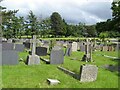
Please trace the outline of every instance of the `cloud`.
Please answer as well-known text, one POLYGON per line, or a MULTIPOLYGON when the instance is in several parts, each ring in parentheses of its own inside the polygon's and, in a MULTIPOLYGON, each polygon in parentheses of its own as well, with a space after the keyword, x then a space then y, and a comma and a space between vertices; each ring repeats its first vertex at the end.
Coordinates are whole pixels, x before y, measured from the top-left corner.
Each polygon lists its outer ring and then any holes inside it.
POLYGON ((8 7, 6 8, 12 10, 17 9, 15 10, 19 9, 19 12, 16 14, 19 16, 27 16, 29 11, 31 10, 39 17, 43 16, 41 17, 43 18, 48 17, 54 12, 59 12, 62 17, 69 23, 77 23, 81 22, 89 24, 95 24, 97 22, 103 21, 108 19, 111 18, 112 14, 111 9, 111 4, 112 0, 49 0, 51 1, 45 0, 3 0, 0 5, 8 7))

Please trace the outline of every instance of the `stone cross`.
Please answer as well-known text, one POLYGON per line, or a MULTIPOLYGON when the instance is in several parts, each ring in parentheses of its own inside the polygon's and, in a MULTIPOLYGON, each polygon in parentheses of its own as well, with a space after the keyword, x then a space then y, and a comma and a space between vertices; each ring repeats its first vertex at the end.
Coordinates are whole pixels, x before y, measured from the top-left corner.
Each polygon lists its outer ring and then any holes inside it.
POLYGON ((33 41, 32 50, 32 54, 34 57, 36 50, 36 35, 33 35, 33 38, 32 43, 33 41))
POLYGON ((39 64, 40 62, 39 56, 37 55, 36 54, 36 35, 33 35, 33 40, 30 41, 33 42, 32 49, 32 55, 30 55, 27 57, 27 61, 26 64, 30 65, 39 64))
POLYGON ((85 55, 83 57, 83 61, 87 61, 85 62, 90 61, 92 60, 92 52, 91 41, 90 43, 88 39, 86 39, 85 48, 85 55))

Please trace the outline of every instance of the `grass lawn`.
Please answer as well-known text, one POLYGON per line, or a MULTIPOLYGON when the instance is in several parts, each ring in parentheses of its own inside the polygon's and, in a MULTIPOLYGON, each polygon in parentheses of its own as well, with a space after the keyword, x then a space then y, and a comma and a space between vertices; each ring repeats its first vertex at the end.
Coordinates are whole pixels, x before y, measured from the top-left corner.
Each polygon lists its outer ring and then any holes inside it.
MULTIPOLYGON (((40 61, 40 65, 34 65, 30 66, 23 64, 25 63, 21 61, 20 60, 19 65, 11 66, 2 66, 2 78, 3 88, 118 88, 118 71, 116 71, 112 72, 103 68, 100 67, 103 65, 110 64, 114 65, 118 65, 118 61, 117 60, 113 60, 97 54, 102 54, 104 53, 108 55, 115 56, 116 56, 116 52, 105 52, 95 51, 97 52, 93 52, 93 58, 94 62, 88 63, 86 63, 79 60, 81 60, 84 53, 82 52, 72 52, 72 55, 69 57, 65 56, 64 59, 64 64, 58 66, 62 66, 70 70, 76 72, 74 73, 79 73, 80 65, 85 64, 94 64, 98 66, 99 67, 98 72, 98 76, 96 81, 87 83, 82 83, 78 80, 75 79, 59 70, 57 68, 58 65, 52 65, 46 64, 42 61, 40 61), (57 79, 61 82, 60 84, 51 86, 47 84, 47 78, 57 79)), ((19 53, 19 58, 23 58, 25 60, 28 54, 29 53, 23 52, 21 53, 19 53)))

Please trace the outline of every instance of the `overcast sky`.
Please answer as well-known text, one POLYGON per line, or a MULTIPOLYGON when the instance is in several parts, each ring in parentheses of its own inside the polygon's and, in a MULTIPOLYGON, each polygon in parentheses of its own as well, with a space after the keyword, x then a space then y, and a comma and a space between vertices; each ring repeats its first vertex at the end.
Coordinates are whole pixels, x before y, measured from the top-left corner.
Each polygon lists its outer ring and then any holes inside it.
POLYGON ((112 18, 112 14, 111 7, 112 0, 5 0, 1 2, 0 5, 3 6, 7 7, 7 9, 12 10, 16 9, 15 10, 19 9, 19 13, 18 11, 17 16, 27 16, 29 11, 32 10, 34 13, 36 15, 41 18, 51 17, 49 16, 54 12, 58 12, 62 17, 63 18, 69 23, 74 23, 76 24, 80 22, 88 24, 95 24, 97 22, 104 21, 108 19, 112 18))

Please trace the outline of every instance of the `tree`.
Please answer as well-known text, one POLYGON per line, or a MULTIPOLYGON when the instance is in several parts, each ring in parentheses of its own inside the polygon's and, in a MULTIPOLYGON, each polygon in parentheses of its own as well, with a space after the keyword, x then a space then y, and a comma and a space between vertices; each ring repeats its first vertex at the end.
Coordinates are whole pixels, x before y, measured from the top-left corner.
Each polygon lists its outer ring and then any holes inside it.
POLYGON ((26 21, 26 35, 27 33, 31 35, 31 36, 36 35, 38 34, 39 24, 37 20, 37 17, 32 13, 34 12, 30 11, 28 17, 26 21))
POLYGON ((55 12, 53 13, 52 14, 50 18, 51 18, 51 30, 52 28, 51 34, 55 36, 55 37, 58 36, 58 37, 61 36, 65 35, 66 31, 65 28, 64 24, 65 25, 65 23, 63 23, 63 21, 59 13, 55 12))
POLYGON ((112 3, 112 7, 111 8, 113 12, 112 13, 113 19, 112 19, 114 23, 114 30, 118 31, 120 34, 120 1, 116 2, 114 2, 112 3))
MULTIPOLYGON (((10 38, 15 37, 16 33, 15 35, 16 31, 16 26, 12 23, 15 23, 15 19, 18 18, 14 15, 19 11, 17 10, 12 10, 14 11, 10 10, 6 11, 7 10, 1 12, 2 14, 2 24, 3 36, 7 37, 5 38, 10 38)), ((5 8, 4 7, 4 9, 5 9, 5 8)))
POLYGON ((85 26, 87 30, 88 36, 89 37, 93 37, 97 36, 97 34, 96 30, 95 25, 91 25, 89 26, 85 26))

